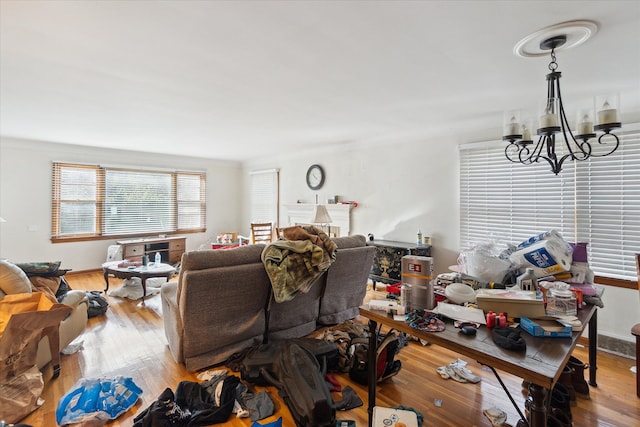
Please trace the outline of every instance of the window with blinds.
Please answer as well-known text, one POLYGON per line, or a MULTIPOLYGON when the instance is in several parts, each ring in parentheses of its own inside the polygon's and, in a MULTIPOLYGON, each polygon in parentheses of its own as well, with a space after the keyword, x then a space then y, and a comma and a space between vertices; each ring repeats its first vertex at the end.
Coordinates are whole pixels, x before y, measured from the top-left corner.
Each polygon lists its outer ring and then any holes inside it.
POLYGON ((559 176, 553 175, 547 162, 530 165, 509 162, 504 155, 505 143, 501 141, 460 145, 460 248, 465 249, 479 243, 494 240, 506 243, 518 243, 532 236, 555 228, 568 242, 587 242, 590 266, 596 275, 616 279, 637 280, 634 253, 640 252, 640 125, 624 125, 619 149, 611 155, 578 162, 566 161, 559 176))
POLYGON ((53 163, 52 216, 52 241, 59 241, 163 233, 198 231, 205 231, 206 196, 205 191, 206 174, 197 172, 154 171, 61 163, 53 163))
POLYGON ((250 188, 250 220, 253 223, 270 222, 276 227, 278 226, 279 208, 279 169, 270 169, 250 172, 251 185, 250 188))

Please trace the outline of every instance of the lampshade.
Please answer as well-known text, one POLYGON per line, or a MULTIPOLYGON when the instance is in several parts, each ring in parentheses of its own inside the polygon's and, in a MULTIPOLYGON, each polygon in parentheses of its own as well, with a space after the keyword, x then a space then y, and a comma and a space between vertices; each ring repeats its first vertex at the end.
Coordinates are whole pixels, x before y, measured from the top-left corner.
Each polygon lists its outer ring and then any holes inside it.
POLYGON ((318 224, 327 224, 333 222, 325 206, 323 205, 316 205, 315 207, 314 214, 311 220, 311 223, 318 224))

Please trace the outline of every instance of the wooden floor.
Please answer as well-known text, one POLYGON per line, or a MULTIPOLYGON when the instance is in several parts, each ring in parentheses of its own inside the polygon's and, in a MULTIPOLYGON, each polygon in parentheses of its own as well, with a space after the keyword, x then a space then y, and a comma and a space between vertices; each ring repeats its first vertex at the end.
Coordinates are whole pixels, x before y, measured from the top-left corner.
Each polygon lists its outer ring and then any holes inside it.
MULTIPOLYGON (((113 426, 131 426, 135 416, 155 401, 160 393, 168 387, 174 390, 181 380, 197 381, 196 374, 186 372, 184 366, 176 363, 169 352, 163 329, 160 295, 147 297, 146 304, 116 297, 108 297, 110 307, 106 315, 90 320, 86 330, 81 337, 84 349, 72 355, 62 356, 62 374, 58 379, 50 381, 52 370, 49 365, 44 368, 45 388, 42 397, 46 403, 21 422, 35 426, 56 426, 55 413, 58 401, 81 378, 113 377, 117 375, 130 376, 143 391, 141 398, 133 408, 108 425, 113 426)), ((442 379, 436 372, 437 367, 446 365, 458 358, 457 354, 436 346, 425 346, 412 341, 398 356, 404 366, 400 373, 378 387, 378 405, 412 407, 424 415, 424 426, 492 426, 482 411, 492 407, 500 408, 508 414, 507 424, 515 426, 519 417, 492 372, 471 360, 466 360, 470 369, 483 380, 477 384, 464 384, 442 379), (441 406, 436 405, 436 401, 442 401, 441 406)), ((640 426, 640 400, 635 393, 635 376, 630 370, 633 360, 599 351, 598 358, 598 388, 591 387, 591 400, 580 399, 572 409, 575 426, 640 426)), ((367 388, 350 382, 347 375, 338 375, 341 385, 351 385, 363 401, 364 406, 348 411, 339 411, 338 418, 355 420, 358 426, 367 427, 367 388)), ((67 276, 72 289, 103 290, 104 280, 101 273, 86 273, 67 276)), ((267 388, 278 409, 275 415, 260 422, 265 423, 282 417, 284 426, 294 426, 291 416, 274 388, 267 388)), ((521 409, 525 398, 522 392, 520 379, 505 373, 499 374, 521 409)), ((249 426, 253 423, 247 418, 238 419, 233 414, 225 426, 249 426)), ((586 348, 577 348, 574 355, 584 362, 588 360, 586 348)), ((119 287, 121 280, 111 279, 110 290, 119 287)), ((333 396, 339 401, 341 395, 337 393, 333 396)))

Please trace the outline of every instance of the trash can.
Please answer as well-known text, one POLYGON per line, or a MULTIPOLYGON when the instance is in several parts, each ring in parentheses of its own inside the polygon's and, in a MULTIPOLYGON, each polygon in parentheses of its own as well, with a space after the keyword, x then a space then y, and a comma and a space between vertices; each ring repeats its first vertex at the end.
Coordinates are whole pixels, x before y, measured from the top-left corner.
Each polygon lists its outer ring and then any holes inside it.
POLYGON ((426 309, 430 310, 434 308, 433 277, 433 258, 429 257, 413 255, 404 255, 401 260, 401 280, 404 288, 408 288, 409 297, 405 299, 408 310, 415 309, 426 309))

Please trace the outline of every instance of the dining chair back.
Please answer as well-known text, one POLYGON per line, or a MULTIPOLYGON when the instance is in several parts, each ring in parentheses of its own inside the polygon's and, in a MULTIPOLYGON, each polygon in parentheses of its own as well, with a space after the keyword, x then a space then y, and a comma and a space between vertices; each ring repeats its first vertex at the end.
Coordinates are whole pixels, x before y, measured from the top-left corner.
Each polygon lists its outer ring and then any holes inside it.
POLYGON ((272 223, 251 223, 251 241, 253 244, 260 243, 271 243, 273 240, 273 231, 274 231, 272 223))

